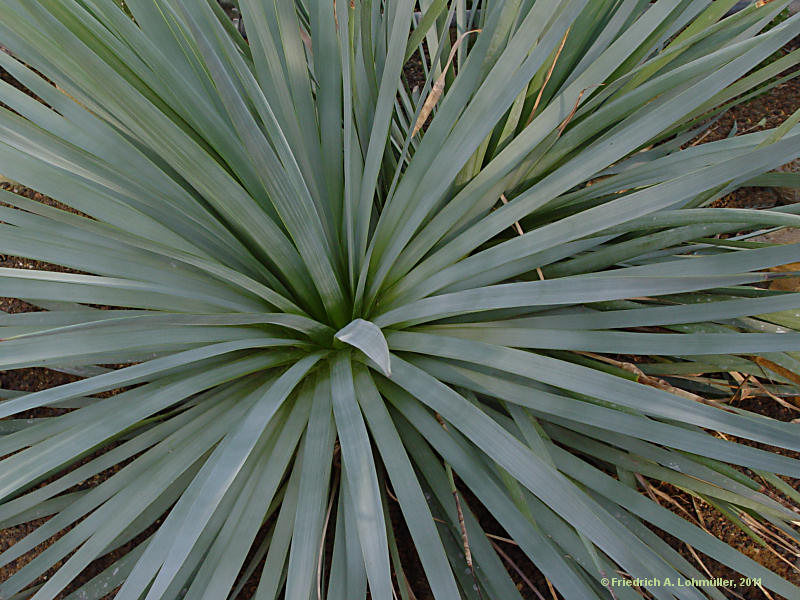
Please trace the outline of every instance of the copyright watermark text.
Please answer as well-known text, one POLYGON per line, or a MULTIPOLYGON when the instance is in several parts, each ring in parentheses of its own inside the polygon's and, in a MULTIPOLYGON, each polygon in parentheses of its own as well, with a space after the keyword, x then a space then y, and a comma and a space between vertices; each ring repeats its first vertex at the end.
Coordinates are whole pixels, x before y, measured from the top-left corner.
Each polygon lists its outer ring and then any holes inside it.
POLYGON ((605 587, 615 588, 628 587, 654 588, 659 587, 723 587, 727 588, 748 587, 760 586, 761 582, 760 578, 749 578, 741 577, 737 579, 717 578, 700 579, 696 578, 686 578, 680 577, 672 578, 668 577, 664 578, 637 578, 605 577, 601 579, 601 584, 605 587))

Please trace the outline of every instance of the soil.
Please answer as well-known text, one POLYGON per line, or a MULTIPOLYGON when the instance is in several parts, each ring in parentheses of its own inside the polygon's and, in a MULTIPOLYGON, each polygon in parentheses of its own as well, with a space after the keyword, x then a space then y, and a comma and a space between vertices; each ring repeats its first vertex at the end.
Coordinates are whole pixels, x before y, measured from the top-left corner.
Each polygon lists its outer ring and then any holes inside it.
MULTIPOLYGON (((671 486, 655 481, 648 481, 660 503, 674 512, 700 525, 717 537, 794 583, 800 586, 800 556, 787 549, 775 553, 758 545, 712 507, 671 486)), ((800 107, 800 78, 774 88, 767 94, 732 109, 719 119, 703 142, 724 138, 730 134, 735 124, 738 133, 775 127, 800 107)), ((500 541, 495 541, 523 598, 560 598, 537 569, 515 545, 500 541)), ((419 600, 427 600, 431 598, 416 552, 397 505, 393 502, 390 506, 390 516, 394 524, 402 562, 411 581, 407 582, 419 600)), ((73 376, 47 369, 0 370, 0 388, 28 391, 41 390, 75 380, 73 376)), ((715 202, 714 206, 765 208, 777 205, 783 200, 774 190, 762 188, 743 188, 715 202)), ((718 563, 691 550, 684 544, 662 532, 656 532, 702 572, 714 577, 733 578, 737 575, 718 563)), ((739 407, 784 421, 796 419, 798 414, 765 397, 750 397, 738 402, 739 407)), ((508 536, 478 501, 465 490, 461 494, 464 505, 475 512, 485 529, 500 538, 508 536)), ((158 526, 158 522, 132 543, 97 561, 84 571, 70 590, 93 577, 158 526)), ((0 553, 47 520, 40 519, 19 526, 0 531, 0 553)), ((62 267, 0 254, 0 266, 6 267, 68 271, 62 267)), ((65 532, 61 533, 0 570, 0 581, 5 580, 65 532)), ((749 600, 780 600, 779 596, 752 587, 725 594, 731 598, 745 598, 749 600)), ((64 206, 34 191, 0 179, 0 187, 52 205, 64 206)), ((0 298, 0 310, 12 313, 39 310, 34 306, 16 299, 0 298)), ((412 85, 424 83, 420 64, 411 63, 405 73, 412 85)), ((254 595, 258 578, 254 575, 245 586, 238 600, 246 600, 254 595)), ((86 487, 96 485, 119 469, 120 465, 81 484, 86 487)), ((770 489, 766 492, 787 506, 792 506, 778 491, 770 489)), ((44 412, 36 411, 25 416, 49 416, 57 413, 53 408, 44 412)), ((0 78, 23 88, 0 69, 0 78)), ((784 479, 799 491, 800 481, 784 479)), ((784 52, 800 46, 797 39, 784 52)), ((256 540, 255 547, 263 538, 265 526, 256 540)), ((113 599, 113 591, 104 600, 113 599)))
MULTIPOLYGON (((774 129, 800 108, 800 77, 796 77, 775 87, 769 92, 748 102, 736 106, 724 113, 710 129, 707 137, 701 142, 708 142, 726 138, 733 133, 738 134, 774 129)), ((730 194, 713 202, 711 207, 750 208, 770 208, 789 202, 797 202, 794 191, 771 188, 742 187, 730 194)), ((800 48, 800 35, 772 57, 777 58, 800 48)), ((777 170, 800 172, 800 160, 793 160, 777 170)), ((799 68, 798 67, 782 73, 778 76, 783 78, 799 68)))
MULTIPOLYGON (((800 107, 800 76, 776 87, 768 94, 733 108, 725 113, 710 130, 710 134, 705 141, 712 141, 726 138, 736 126, 737 132, 753 132, 775 128, 800 107)), ((789 202, 788 196, 773 188, 761 188, 743 187, 712 203, 712 207, 751 208, 771 208, 789 202)), ((781 170, 790 171, 800 171, 800 161, 795 160, 785 165, 781 170)))

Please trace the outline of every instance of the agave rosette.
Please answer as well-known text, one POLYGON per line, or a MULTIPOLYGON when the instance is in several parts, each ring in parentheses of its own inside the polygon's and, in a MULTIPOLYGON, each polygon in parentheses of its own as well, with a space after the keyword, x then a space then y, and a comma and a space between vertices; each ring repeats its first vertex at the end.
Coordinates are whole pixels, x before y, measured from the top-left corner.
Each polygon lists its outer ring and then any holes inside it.
MULTIPOLYGON (((726 15, 735 0, 535 0, 423 1, 239 0, 247 40, 213 0, 127 0, 123 10, 110 0, 0 0, 0 65, 41 100, 0 83, 0 172, 74 209, 67 211, 6 192, 0 194, 0 252, 61 265, 66 272, 0 268, 0 295, 22 299, 45 310, 0 316, 0 369, 46 367, 80 376, 76 382, 30 393, 0 390, 0 527, 51 517, 0 556, 5 565, 68 529, 0 586, 0 598, 100 598, 117 587, 116 600, 236 597, 252 575, 259 581, 253 598, 338 599, 410 597, 406 574, 418 563, 397 547, 397 531, 410 538, 433 598, 522 598, 490 533, 509 538, 566 599, 641 597, 633 587, 608 585, 607 577, 684 580, 708 577, 652 531, 652 525, 786 598, 798 597, 799 588, 642 494, 648 480, 666 482, 714 506, 754 537, 759 523, 797 541, 796 513, 764 492, 764 482, 796 501, 799 495, 779 476, 800 477, 800 461, 760 445, 800 452, 800 425, 763 417, 724 403, 731 393, 721 375, 699 382, 686 374, 732 372, 761 379, 775 398, 797 394, 800 294, 761 287, 769 268, 799 260, 797 247, 749 243, 741 233, 800 224, 800 204, 760 211, 708 208, 712 201, 743 185, 794 185, 797 175, 766 173, 800 155, 798 116, 776 129, 691 146, 720 109, 785 80, 800 51, 763 62, 800 32, 800 16, 769 26, 789 0, 726 15), (68 587, 93 561, 135 540, 140 542, 89 580, 68 587), (410 86, 402 72, 411 55, 423 56, 424 86, 410 86), (618 354, 648 357, 635 371, 618 354), (475 513, 492 515, 502 531, 490 529, 475 513), (74 488, 101 473, 99 484, 74 488), (473 568, 466 568, 464 531, 473 568)), ((653 598, 725 598, 720 588, 644 585, 653 598)))

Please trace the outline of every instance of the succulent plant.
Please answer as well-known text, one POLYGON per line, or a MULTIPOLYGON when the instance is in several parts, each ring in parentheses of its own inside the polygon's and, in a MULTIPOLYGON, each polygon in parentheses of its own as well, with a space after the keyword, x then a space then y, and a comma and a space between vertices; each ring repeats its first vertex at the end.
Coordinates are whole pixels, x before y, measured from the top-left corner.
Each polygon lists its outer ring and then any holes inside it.
POLYGON ((117 600, 242 598, 247 581, 258 581, 253 598, 353 600, 359 598, 514 599, 524 595, 507 560, 512 545, 566 598, 724 598, 718 587, 678 584, 708 576, 652 531, 652 526, 787 599, 800 596, 799 588, 658 503, 652 482, 665 482, 708 504, 760 541, 768 530, 795 542, 797 513, 773 498, 767 486, 797 503, 799 494, 780 476, 799 476, 800 426, 748 412, 729 400, 740 380, 785 402, 798 392, 800 295, 759 285, 777 274, 766 270, 798 260, 798 247, 747 243, 748 232, 800 224, 797 204, 762 211, 708 208, 712 201, 800 155, 799 114, 777 129, 700 143, 714 116, 742 97, 776 84, 800 59, 797 50, 769 64, 761 63, 800 32, 800 16, 769 26, 789 0, 728 14, 733 0, 483 0, 468 10, 464 0, 239 1, 246 40, 214 0, 126 0, 127 13, 111 0, 0 0, 0 65, 39 99, 0 83, 0 172, 60 202, 54 207, 6 192, 0 193, 0 252, 59 265, 62 271, 0 268, 0 296, 23 299, 42 310, 0 316, 0 369, 46 367, 78 376, 72 383, 28 393, 0 389, 0 527, 50 517, 0 557, 5 566, 50 539, 50 544, 0 585, 0 599, 101 598, 115 589, 117 600), (403 67, 415 56, 425 82, 410 83, 403 67), (78 578, 96 559, 110 555, 94 578, 78 578))

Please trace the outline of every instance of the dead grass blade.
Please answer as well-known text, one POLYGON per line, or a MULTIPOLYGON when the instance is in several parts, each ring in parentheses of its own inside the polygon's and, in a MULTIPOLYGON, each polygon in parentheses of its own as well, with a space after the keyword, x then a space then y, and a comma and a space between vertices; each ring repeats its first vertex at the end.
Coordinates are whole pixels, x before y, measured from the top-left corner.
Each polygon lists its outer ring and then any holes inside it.
POLYGON ((800 376, 792 371, 783 367, 780 365, 760 356, 751 356, 750 359, 760 366, 764 367, 797 384, 800 385, 800 376))
MULTIPOLYGON (((520 236, 524 235, 524 232, 519 222, 515 222, 514 227, 516 231, 520 236)), ((504 193, 502 194, 501 194, 500 198, 503 203, 504 204, 508 204, 508 200, 504 193)))
POLYGON ((490 542, 497 553, 506 563, 510 567, 515 571, 520 578, 536 596, 538 600, 546 600, 536 587, 520 568, 502 549, 497 543, 490 539, 490 542))
POLYGON ((551 77, 558 59, 565 45, 566 41, 572 27, 568 28, 563 37, 551 65, 541 86, 533 107, 529 116, 525 124, 526 128, 531 122, 535 115, 546 87, 551 77))
POLYGON ((585 352, 577 352, 577 353, 605 363, 610 364, 636 375, 638 384, 639 383, 669 392, 682 397, 729 411, 729 409, 720 403, 676 387, 663 380, 646 375, 639 367, 632 363, 617 360, 593 353, 585 352))
POLYGON ((443 93, 444 89, 446 75, 458 49, 467 35, 474 33, 479 33, 481 29, 474 29, 466 32, 461 35, 451 48, 446 65, 442 72, 437 78, 432 88, 425 101, 416 121, 412 134, 412 137, 417 134, 427 120, 443 93))

